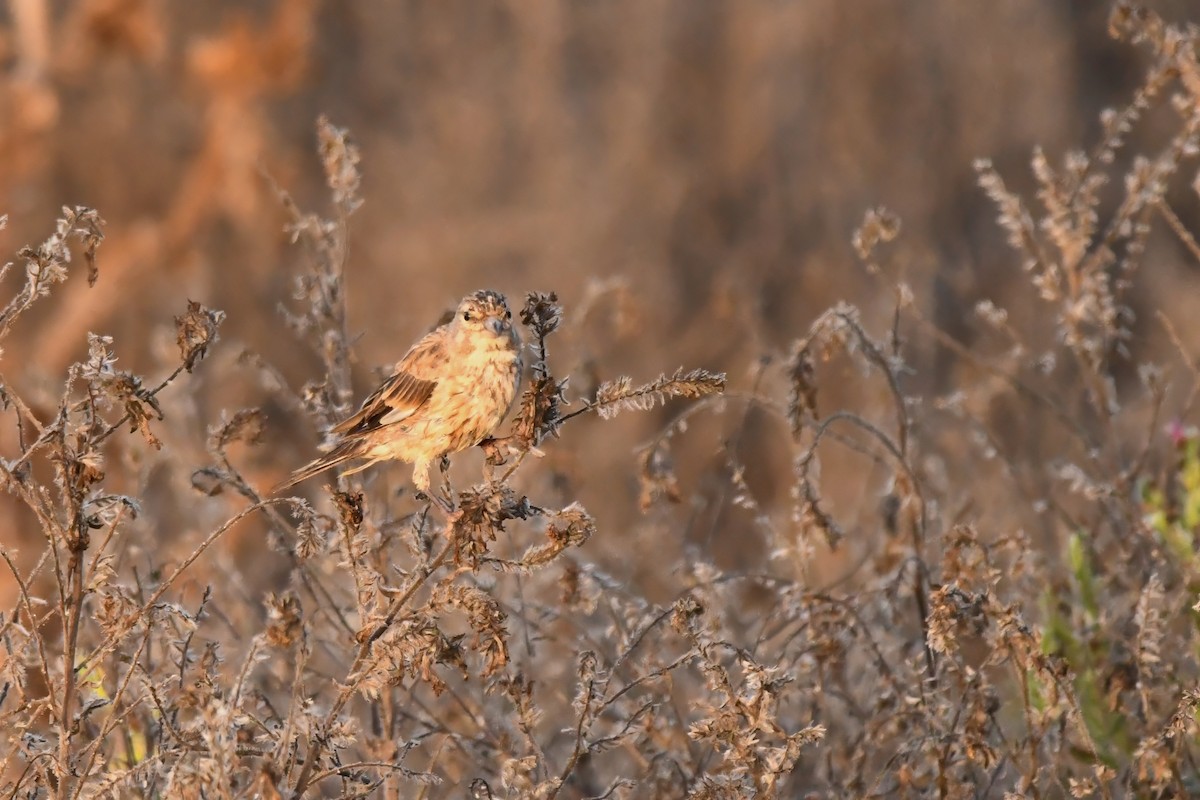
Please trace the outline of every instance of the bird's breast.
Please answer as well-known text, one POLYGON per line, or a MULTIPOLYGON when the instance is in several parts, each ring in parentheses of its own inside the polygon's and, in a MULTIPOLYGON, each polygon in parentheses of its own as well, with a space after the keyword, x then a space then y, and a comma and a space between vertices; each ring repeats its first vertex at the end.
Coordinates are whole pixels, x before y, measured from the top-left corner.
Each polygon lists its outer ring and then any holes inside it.
POLYGON ((515 395, 520 373, 519 351, 501 340, 494 346, 476 348, 462 363, 455 381, 457 391, 473 394, 482 402, 507 409, 515 395))

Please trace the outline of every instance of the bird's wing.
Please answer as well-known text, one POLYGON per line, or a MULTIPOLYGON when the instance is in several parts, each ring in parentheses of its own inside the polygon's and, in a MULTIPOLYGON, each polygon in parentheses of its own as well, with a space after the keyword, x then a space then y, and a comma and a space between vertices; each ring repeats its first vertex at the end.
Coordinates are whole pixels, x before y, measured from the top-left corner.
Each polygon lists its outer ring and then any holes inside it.
POLYGON ((438 371, 445 358, 445 330, 439 329, 432 332, 410 349, 397 365, 393 373, 364 402, 356 413, 335 426, 331 431, 340 434, 353 434, 362 433, 402 421, 416 412, 427 403, 437 384, 438 371))

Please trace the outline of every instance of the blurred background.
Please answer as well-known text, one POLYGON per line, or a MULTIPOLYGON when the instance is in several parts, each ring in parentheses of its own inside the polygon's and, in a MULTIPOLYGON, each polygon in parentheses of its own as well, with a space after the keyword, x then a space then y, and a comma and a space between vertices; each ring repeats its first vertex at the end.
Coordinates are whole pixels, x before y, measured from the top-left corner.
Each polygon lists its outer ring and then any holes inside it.
MULTIPOLYGON (((918 306, 947 333, 971 345, 970 309, 985 297, 1029 317, 1028 285, 974 176, 973 159, 991 157, 1012 188, 1030 194, 1029 153, 1038 144, 1054 159, 1097 141, 1101 109, 1128 103, 1149 64, 1146 52, 1108 38, 1106 3, 841 0, 620 0, 563 2, 371 1, 171 2, 164 0, 9 0, 0 10, 0 212, 10 215, 0 254, 45 239, 62 205, 91 205, 108 221, 97 286, 89 289, 82 269, 22 321, 7 342, 0 371, 49 415, 68 365, 85 354, 87 331, 114 335, 121 368, 159 377, 176 363, 172 318, 190 298, 228 313, 220 346, 198 376, 164 394, 164 405, 193 424, 169 431, 197 448, 221 411, 264 404, 272 447, 245 455, 264 487, 311 457, 319 435, 297 410, 275 403, 254 373, 235 364, 243 348, 259 353, 297 387, 319 377, 319 358, 286 330, 275 310, 290 298, 303 256, 282 231, 286 218, 265 174, 309 209, 328 209, 313 132, 318 114, 351 131, 362 152, 364 206, 352 219, 347 296, 360 394, 465 291, 491 286, 518 298, 532 289, 557 291, 569 320, 552 356, 577 397, 619 374, 645 381, 681 365, 729 372, 731 389, 750 390, 764 358, 776 364, 817 313, 841 299, 858 305, 872 331, 886 332, 895 302, 856 260, 849 239, 868 208, 884 204, 904 220, 891 268, 915 290, 918 306)), ((551 454, 555 487, 584 501, 610 529, 637 510, 632 448, 672 415, 665 412, 578 424, 579 447, 551 454), (570 488, 582 452, 593 469, 588 487, 570 488)), ((1193 269, 1180 246, 1167 239, 1130 300, 1137 309, 1183 310, 1193 269)), ((754 448, 780 430, 750 422, 739 445, 749 481, 766 503, 786 499, 789 454, 754 448)), ((944 389, 956 366, 944 351, 920 342, 911 352, 914 391, 944 389)), ((826 477, 834 510, 863 497, 861 481, 844 487, 826 477)), ((1171 203, 1194 220, 1196 196, 1184 186, 1171 203)), ((1190 2, 1152 2, 1168 20, 1181 20, 1190 2)), ((1162 336, 1140 325, 1134 348, 1159 349, 1162 336)), ((835 381, 823 385, 824 409, 847 403, 835 381)), ((1175 315, 1182 335, 1200 334, 1186 314, 1175 315)), ((12 274, 2 288, 13 293, 23 276, 12 274)), ((1159 132, 1153 118, 1136 135, 1159 132)))

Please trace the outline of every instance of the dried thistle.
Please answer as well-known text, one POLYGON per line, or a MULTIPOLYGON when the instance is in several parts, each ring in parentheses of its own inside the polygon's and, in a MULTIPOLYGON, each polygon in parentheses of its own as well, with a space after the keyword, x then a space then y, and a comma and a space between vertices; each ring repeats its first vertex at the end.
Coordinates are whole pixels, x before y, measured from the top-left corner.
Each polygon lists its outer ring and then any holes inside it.
POLYGON ((566 404, 565 393, 569 378, 558 381, 549 376, 540 377, 535 374, 521 396, 518 413, 513 421, 510 436, 519 450, 526 451, 535 448, 545 439, 558 436, 560 427, 565 418, 560 409, 566 404))
POLYGON ((726 385, 726 376, 722 373, 711 373, 701 368, 684 373, 680 367, 671 376, 663 375, 654 381, 635 387, 630 377, 623 376, 614 381, 602 383, 597 391, 595 399, 588 404, 587 410, 596 411, 602 419, 609 419, 626 410, 648 410, 666 402, 668 398, 679 397, 695 399, 722 393, 726 385))
POLYGON ((181 316, 175 317, 178 344, 185 369, 190 373, 197 362, 205 357, 209 346, 217 341, 217 331, 225 316, 223 311, 205 308, 201 303, 189 300, 187 312, 181 316))
POLYGON ((354 492, 334 491, 333 497, 344 529, 352 534, 358 531, 364 520, 363 501, 364 497, 362 492, 354 492))
POLYGON ((527 295, 525 304, 520 314, 521 323, 529 328, 533 336, 533 345, 538 358, 532 365, 536 375, 548 378, 547 354, 545 344, 545 339, 557 330, 562 320, 562 309, 558 302, 557 293, 531 292, 527 295))
POLYGON ((508 645, 509 633, 506 625, 507 617, 494 598, 476 587, 458 584, 440 584, 431 594, 429 608, 435 611, 445 608, 454 608, 465 612, 474 635, 469 647, 484 659, 483 677, 489 677, 503 670, 509 659, 508 645))
POLYGON ((154 393, 144 388, 139 377, 127 372, 116 372, 106 382, 106 388, 123 407, 127 417, 131 424, 130 432, 140 431, 147 443, 155 449, 161 449, 162 444, 150 427, 150 420, 163 420, 163 413, 154 393))
POLYGON ((544 566, 554 560, 569 547, 581 547, 595 532, 595 521, 580 504, 575 503, 549 516, 546 531, 547 542, 529 547, 517 562, 503 562, 499 565, 505 568, 527 570, 544 566))
POLYGON ((497 532, 503 530, 505 521, 528 518, 532 510, 526 497, 519 497, 513 489, 506 485, 492 485, 463 492, 459 499, 459 509, 452 518, 447 533, 454 547, 455 564, 477 568, 480 560, 488 552, 488 543, 495 540, 497 532))

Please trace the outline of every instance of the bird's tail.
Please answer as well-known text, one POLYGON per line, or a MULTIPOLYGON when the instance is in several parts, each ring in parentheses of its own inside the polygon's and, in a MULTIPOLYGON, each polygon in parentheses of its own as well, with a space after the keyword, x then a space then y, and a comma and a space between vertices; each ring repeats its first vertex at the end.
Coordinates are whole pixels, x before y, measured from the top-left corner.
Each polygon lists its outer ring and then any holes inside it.
POLYGON ((351 440, 343 442, 333 450, 317 458, 295 471, 288 478, 273 489, 271 494, 275 494, 323 472, 344 462, 362 455, 360 442, 351 440))

